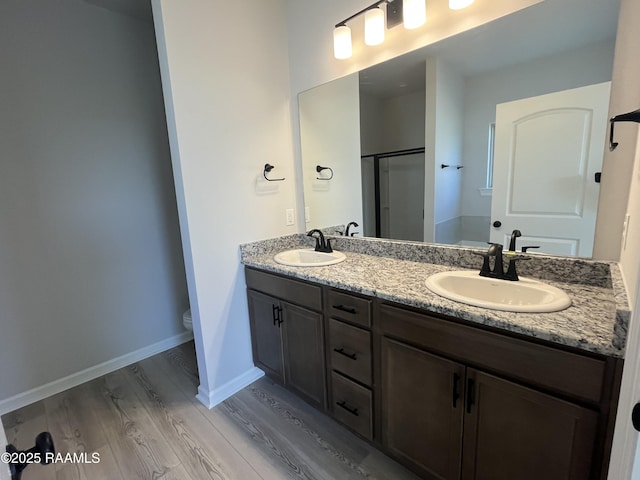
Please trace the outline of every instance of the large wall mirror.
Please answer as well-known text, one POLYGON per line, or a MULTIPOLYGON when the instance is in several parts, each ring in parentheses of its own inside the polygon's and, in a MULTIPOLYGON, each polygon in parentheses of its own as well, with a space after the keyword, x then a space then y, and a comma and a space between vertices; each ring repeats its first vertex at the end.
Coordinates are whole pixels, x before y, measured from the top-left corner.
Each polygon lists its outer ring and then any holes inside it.
POLYGON ((523 232, 518 245, 537 245, 544 253, 591 257, 600 185, 595 176, 601 169, 607 129, 607 114, 620 0, 546 0, 541 3, 437 43, 301 93, 299 97, 302 158, 307 226, 311 228, 358 222, 360 234, 366 236, 484 247, 488 241, 506 243, 513 229, 523 232))

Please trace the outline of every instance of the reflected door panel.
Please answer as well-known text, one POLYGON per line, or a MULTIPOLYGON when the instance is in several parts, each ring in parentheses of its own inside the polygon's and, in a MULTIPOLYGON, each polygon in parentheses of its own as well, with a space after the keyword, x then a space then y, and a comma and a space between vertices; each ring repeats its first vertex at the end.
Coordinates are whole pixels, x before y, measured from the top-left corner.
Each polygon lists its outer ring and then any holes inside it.
POLYGON ((496 106, 496 122, 492 222, 499 221, 502 225, 491 230, 491 241, 508 245, 511 231, 518 228, 524 236, 519 239, 519 245, 540 245, 538 252, 588 257, 592 255, 599 187, 594 178, 596 172, 601 170, 605 140, 610 86, 610 82, 598 84, 501 104, 496 106))

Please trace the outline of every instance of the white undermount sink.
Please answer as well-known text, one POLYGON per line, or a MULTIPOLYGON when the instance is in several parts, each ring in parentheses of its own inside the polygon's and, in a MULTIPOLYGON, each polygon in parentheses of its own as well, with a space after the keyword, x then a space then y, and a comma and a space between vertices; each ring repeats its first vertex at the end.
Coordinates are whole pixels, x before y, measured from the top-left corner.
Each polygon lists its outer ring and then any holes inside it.
POLYGON ((498 280, 480 276, 476 271, 450 271, 434 274, 427 278, 426 285, 433 292, 448 299, 475 306, 496 310, 515 312, 553 312, 565 309, 571 305, 571 299, 564 291, 552 286, 536 280, 521 277, 519 281, 498 280))
POLYGON ((326 266, 336 264, 345 260, 346 258, 345 254, 341 252, 335 251, 331 253, 317 252, 312 248, 308 249, 296 249, 284 251, 277 254, 274 257, 275 262, 281 264, 289 266, 298 266, 302 267, 315 266, 326 266))

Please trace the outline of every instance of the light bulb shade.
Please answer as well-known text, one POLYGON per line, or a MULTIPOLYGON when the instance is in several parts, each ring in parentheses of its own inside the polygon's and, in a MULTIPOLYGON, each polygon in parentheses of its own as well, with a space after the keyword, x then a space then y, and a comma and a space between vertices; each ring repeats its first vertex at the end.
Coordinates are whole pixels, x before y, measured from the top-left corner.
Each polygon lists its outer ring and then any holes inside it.
POLYGON ((403 21, 405 29, 414 29, 423 25, 426 21, 426 0, 403 0, 403 21))
POLYGON ((384 13, 381 8, 376 7, 365 12, 365 44, 371 46, 381 44, 384 40, 385 29, 384 18, 384 13))
POLYGON ((351 30, 348 26, 344 25, 335 28, 333 33, 334 45, 334 57, 337 59, 346 59, 351 57, 352 53, 351 30))
POLYGON ((463 9, 471 5, 474 1, 475 0, 449 0, 449 8, 452 10, 456 10, 463 9))

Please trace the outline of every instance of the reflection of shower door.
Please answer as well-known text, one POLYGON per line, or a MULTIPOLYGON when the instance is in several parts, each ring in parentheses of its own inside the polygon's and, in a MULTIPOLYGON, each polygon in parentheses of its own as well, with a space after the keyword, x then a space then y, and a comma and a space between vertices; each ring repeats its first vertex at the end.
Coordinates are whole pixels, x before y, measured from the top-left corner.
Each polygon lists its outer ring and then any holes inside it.
POLYGON ((423 219, 424 191, 425 177, 424 154, 419 154, 400 157, 383 159, 380 163, 381 213, 381 237, 404 240, 423 241, 424 232, 423 219))
POLYGON ((523 237, 519 245, 541 245, 540 251, 545 253, 591 257, 592 253, 599 188, 594 178, 596 172, 601 171, 607 122, 610 82, 499 104, 496 110, 496 123, 492 212, 492 222, 500 221, 501 225, 491 229, 491 241, 506 244, 512 229, 521 229, 523 237))
POLYGON ((365 222, 364 235, 404 240, 424 241, 424 220, 423 216, 425 181, 424 148, 382 153, 363 157, 362 163, 363 193, 363 217, 365 222))

